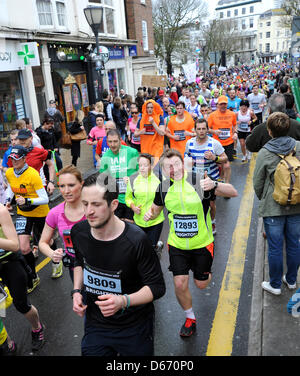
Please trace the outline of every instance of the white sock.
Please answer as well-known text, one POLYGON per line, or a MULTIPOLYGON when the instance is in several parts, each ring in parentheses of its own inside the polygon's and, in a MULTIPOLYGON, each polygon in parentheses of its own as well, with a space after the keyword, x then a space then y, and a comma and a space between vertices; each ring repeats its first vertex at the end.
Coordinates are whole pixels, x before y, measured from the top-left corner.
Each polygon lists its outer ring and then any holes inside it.
POLYGON ((184 311, 186 315, 186 318, 194 319, 194 320, 196 319, 192 308, 189 309, 184 311))

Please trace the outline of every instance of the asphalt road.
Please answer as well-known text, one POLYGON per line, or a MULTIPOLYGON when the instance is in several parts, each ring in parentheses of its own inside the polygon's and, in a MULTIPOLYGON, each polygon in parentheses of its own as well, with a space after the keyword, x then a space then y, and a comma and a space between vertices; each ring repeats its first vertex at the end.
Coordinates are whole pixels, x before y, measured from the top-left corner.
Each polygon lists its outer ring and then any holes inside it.
MULTIPOLYGON (((252 286, 256 238, 257 216, 257 200, 250 202, 253 212, 240 212, 241 205, 247 203, 249 198, 244 192, 249 184, 249 163, 241 163, 241 159, 236 159, 232 164, 232 175, 231 182, 239 192, 239 197, 228 200, 217 197, 217 234, 215 238, 215 256, 213 266, 213 277, 210 286, 204 290, 197 289, 193 283, 192 274, 190 280, 190 286, 193 298, 193 307, 197 320, 197 333, 190 338, 182 339, 179 335, 179 330, 185 319, 184 314, 176 300, 173 286, 172 275, 168 270, 168 257, 165 245, 161 263, 167 287, 167 291, 164 297, 155 302, 156 311, 155 328, 155 356, 199 356, 208 355, 209 343, 218 337, 218 326, 233 328, 228 340, 230 349, 230 355, 247 355, 250 310, 251 306, 252 286), (228 278, 229 285, 231 277, 235 275, 235 271, 228 262, 233 246, 233 235, 235 231, 238 243, 245 236, 245 232, 239 223, 248 218, 250 221, 246 235, 245 256, 237 263, 241 271, 240 284, 236 287, 237 293, 232 304, 236 309, 236 315, 222 311, 221 303, 228 278), (221 316, 216 315, 221 308, 221 316)), ((72 310, 72 302, 70 295, 72 284, 66 268, 62 277, 57 280, 51 280, 51 263, 47 263, 38 273, 41 279, 41 283, 29 296, 31 303, 37 307, 42 321, 46 327, 46 343, 37 355, 48 356, 76 356, 81 354, 80 345, 83 332, 83 319, 79 318, 72 310)), ((18 345, 18 355, 28 356, 32 355, 31 348, 30 326, 25 318, 11 306, 4 321, 9 333, 18 345)), ((162 235, 162 239, 166 245, 168 225, 165 224, 162 235)), ((37 265, 43 262, 44 258, 41 254, 37 261, 37 265)), ((228 343, 223 350, 227 351, 228 343)))

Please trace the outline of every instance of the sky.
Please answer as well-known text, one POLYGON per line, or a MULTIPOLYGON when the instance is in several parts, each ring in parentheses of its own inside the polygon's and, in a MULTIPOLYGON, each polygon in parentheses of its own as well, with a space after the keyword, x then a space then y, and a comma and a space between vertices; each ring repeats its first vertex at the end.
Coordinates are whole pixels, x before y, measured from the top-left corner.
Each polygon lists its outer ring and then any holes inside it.
POLYGON ((208 9, 210 13, 210 16, 211 18, 214 12, 214 8, 215 9, 219 0, 205 0, 208 5, 208 9))

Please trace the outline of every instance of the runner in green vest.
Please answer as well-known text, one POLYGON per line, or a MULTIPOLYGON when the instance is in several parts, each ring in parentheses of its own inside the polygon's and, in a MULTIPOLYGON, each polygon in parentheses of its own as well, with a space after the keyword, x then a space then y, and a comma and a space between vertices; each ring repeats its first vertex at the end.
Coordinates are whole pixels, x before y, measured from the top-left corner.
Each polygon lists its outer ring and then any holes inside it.
POLYGON ((210 214, 210 200, 214 199, 215 195, 229 197, 237 197, 237 192, 232 185, 214 181, 207 177, 207 173, 203 176, 185 171, 184 164, 181 154, 174 149, 170 149, 164 153, 161 159, 162 171, 166 178, 159 185, 151 208, 144 216, 145 221, 152 220, 158 216, 165 206, 168 211, 169 224, 170 228, 168 240, 170 261, 170 269, 173 273, 175 292, 178 301, 185 312, 187 318, 180 331, 180 336, 187 337, 193 334, 196 329, 196 319, 192 307, 192 298, 189 289, 189 270, 193 271, 195 284, 200 289, 206 288, 211 280, 211 269, 214 253, 214 243, 210 214))
POLYGON ((164 218, 163 210, 154 220, 145 221, 144 218, 145 213, 149 210, 153 202, 157 188, 160 183, 159 178, 153 173, 152 169, 154 158, 149 154, 143 153, 138 157, 139 172, 130 176, 128 180, 126 193, 125 197, 126 205, 132 209, 134 213, 134 221, 148 236, 160 259, 163 246, 163 242, 159 240, 163 226, 164 218))
POLYGON ((126 184, 125 178, 130 176, 138 171, 138 160, 139 154, 137 150, 135 149, 121 144, 121 138, 120 133, 115 128, 107 132, 107 143, 110 149, 105 152, 101 158, 100 173, 106 172, 117 180, 119 192, 118 198, 119 204, 114 214, 121 219, 133 222, 133 213, 131 209, 127 207, 125 202, 126 184))

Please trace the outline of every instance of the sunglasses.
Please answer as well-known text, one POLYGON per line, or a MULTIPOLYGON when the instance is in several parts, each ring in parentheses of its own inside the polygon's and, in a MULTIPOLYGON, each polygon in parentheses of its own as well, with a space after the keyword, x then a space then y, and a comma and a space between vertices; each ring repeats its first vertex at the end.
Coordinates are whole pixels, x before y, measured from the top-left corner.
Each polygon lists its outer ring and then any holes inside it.
POLYGON ((130 112, 133 114, 138 114, 138 112, 130 112))

